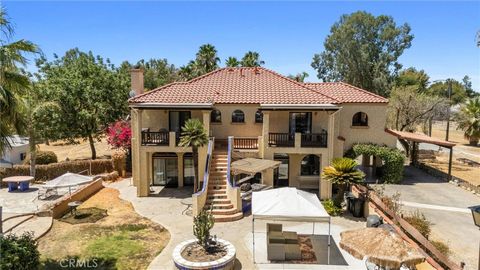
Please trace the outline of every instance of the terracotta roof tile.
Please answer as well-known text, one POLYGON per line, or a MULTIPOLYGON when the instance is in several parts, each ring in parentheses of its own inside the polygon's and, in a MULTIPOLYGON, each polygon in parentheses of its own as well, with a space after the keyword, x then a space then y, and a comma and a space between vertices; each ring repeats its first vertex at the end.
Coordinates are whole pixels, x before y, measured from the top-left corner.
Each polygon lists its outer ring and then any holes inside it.
POLYGON ((388 99, 368 91, 351 85, 343 82, 327 82, 325 83, 305 83, 305 85, 322 93, 326 95, 334 98, 338 100, 342 103, 388 103, 388 99))

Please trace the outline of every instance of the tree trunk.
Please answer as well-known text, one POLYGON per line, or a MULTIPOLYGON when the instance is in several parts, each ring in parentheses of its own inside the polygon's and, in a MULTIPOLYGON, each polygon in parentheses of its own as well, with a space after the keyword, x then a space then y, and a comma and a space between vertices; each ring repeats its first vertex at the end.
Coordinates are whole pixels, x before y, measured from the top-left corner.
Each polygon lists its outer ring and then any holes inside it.
POLYGON ((344 184, 337 184, 338 188, 338 192, 334 198, 334 205, 341 208, 344 200, 344 194, 346 189, 346 185, 344 184))
POLYGON ((193 192, 196 193, 198 189, 199 180, 198 165, 198 148, 192 146, 193 163, 194 167, 194 183, 193 192))
POLYGON ((93 136, 90 133, 88 136, 89 144, 91 149, 91 153, 92 157, 91 155, 92 160, 95 160, 96 158, 96 150, 95 148, 93 136))
POLYGON ((45 138, 45 143, 46 145, 50 145, 48 137, 46 140, 45 138))
POLYGON ((30 161, 30 176, 34 177, 35 179, 36 165, 36 143, 35 134, 32 128, 29 128, 29 141, 30 161))
POLYGON ((409 157, 410 155, 410 144, 408 143, 409 142, 403 139, 398 139, 398 140, 402 145, 405 151, 406 156, 409 157))

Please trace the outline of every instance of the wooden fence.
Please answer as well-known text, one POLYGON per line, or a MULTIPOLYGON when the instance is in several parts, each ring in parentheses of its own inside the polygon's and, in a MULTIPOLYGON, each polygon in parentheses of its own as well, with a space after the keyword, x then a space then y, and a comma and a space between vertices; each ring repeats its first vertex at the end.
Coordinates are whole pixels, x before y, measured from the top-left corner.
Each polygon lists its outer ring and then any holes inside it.
POLYGON ((363 186, 355 185, 353 188, 360 192, 368 195, 370 205, 373 206, 386 222, 392 224, 400 235, 411 244, 417 247, 421 248, 422 253, 426 256, 429 263, 437 269, 463 270, 461 266, 453 262, 446 256, 442 253, 426 238, 416 229, 400 216, 387 207, 378 195, 374 191, 370 190, 363 186))

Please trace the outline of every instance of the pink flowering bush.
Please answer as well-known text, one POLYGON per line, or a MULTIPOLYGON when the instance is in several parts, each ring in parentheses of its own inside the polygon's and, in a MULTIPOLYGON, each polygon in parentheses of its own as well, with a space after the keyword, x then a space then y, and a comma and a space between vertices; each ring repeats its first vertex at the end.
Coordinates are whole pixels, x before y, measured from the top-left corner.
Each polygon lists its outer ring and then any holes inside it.
POLYGON ((132 134, 130 124, 128 121, 124 121, 122 120, 114 123, 108 127, 107 132, 107 140, 108 144, 112 146, 114 148, 121 149, 126 151, 130 148, 131 144, 131 140, 132 134))

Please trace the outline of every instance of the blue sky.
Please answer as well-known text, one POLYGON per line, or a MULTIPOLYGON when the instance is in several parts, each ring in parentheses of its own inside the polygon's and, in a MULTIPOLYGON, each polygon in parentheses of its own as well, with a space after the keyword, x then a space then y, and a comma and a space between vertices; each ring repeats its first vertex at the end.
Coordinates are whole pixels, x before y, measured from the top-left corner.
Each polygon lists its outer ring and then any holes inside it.
POLYGON ((460 2, 435 1, 367 2, 354 1, 284 2, 87 2, 26 2, 2 1, 1 5, 6 8, 16 28, 16 38, 26 38, 38 44, 49 59, 55 53, 61 55, 69 48, 78 47, 82 50, 91 50, 95 53, 111 59, 117 65, 125 59, 135 63, 138 59, 165 58, 179 67, 191 60, 201 44, 210 43, 215 45, 223 62, 229 56, 241 57, 248 50, 258 51, 265 62, 265 66, 284 74, 293 74, 304 71, 310 73, 309 81, 318 81, 316 73, 310 66, 313 55, 323 50, 323 43, 330 30, 331 25, 343 14, 363 9, 376 15, 383 14, 392 16, 398 24, 409 23, 415 36, 411 48, 405 51, 399 61, 406 67, 412 66, 427 71, 432 80, 450 78, 460 79, 466 74, 472 78, 474 89, 480 92, 480 48, 475 47, 475 33, 480 30, 480 1, 460 2))

